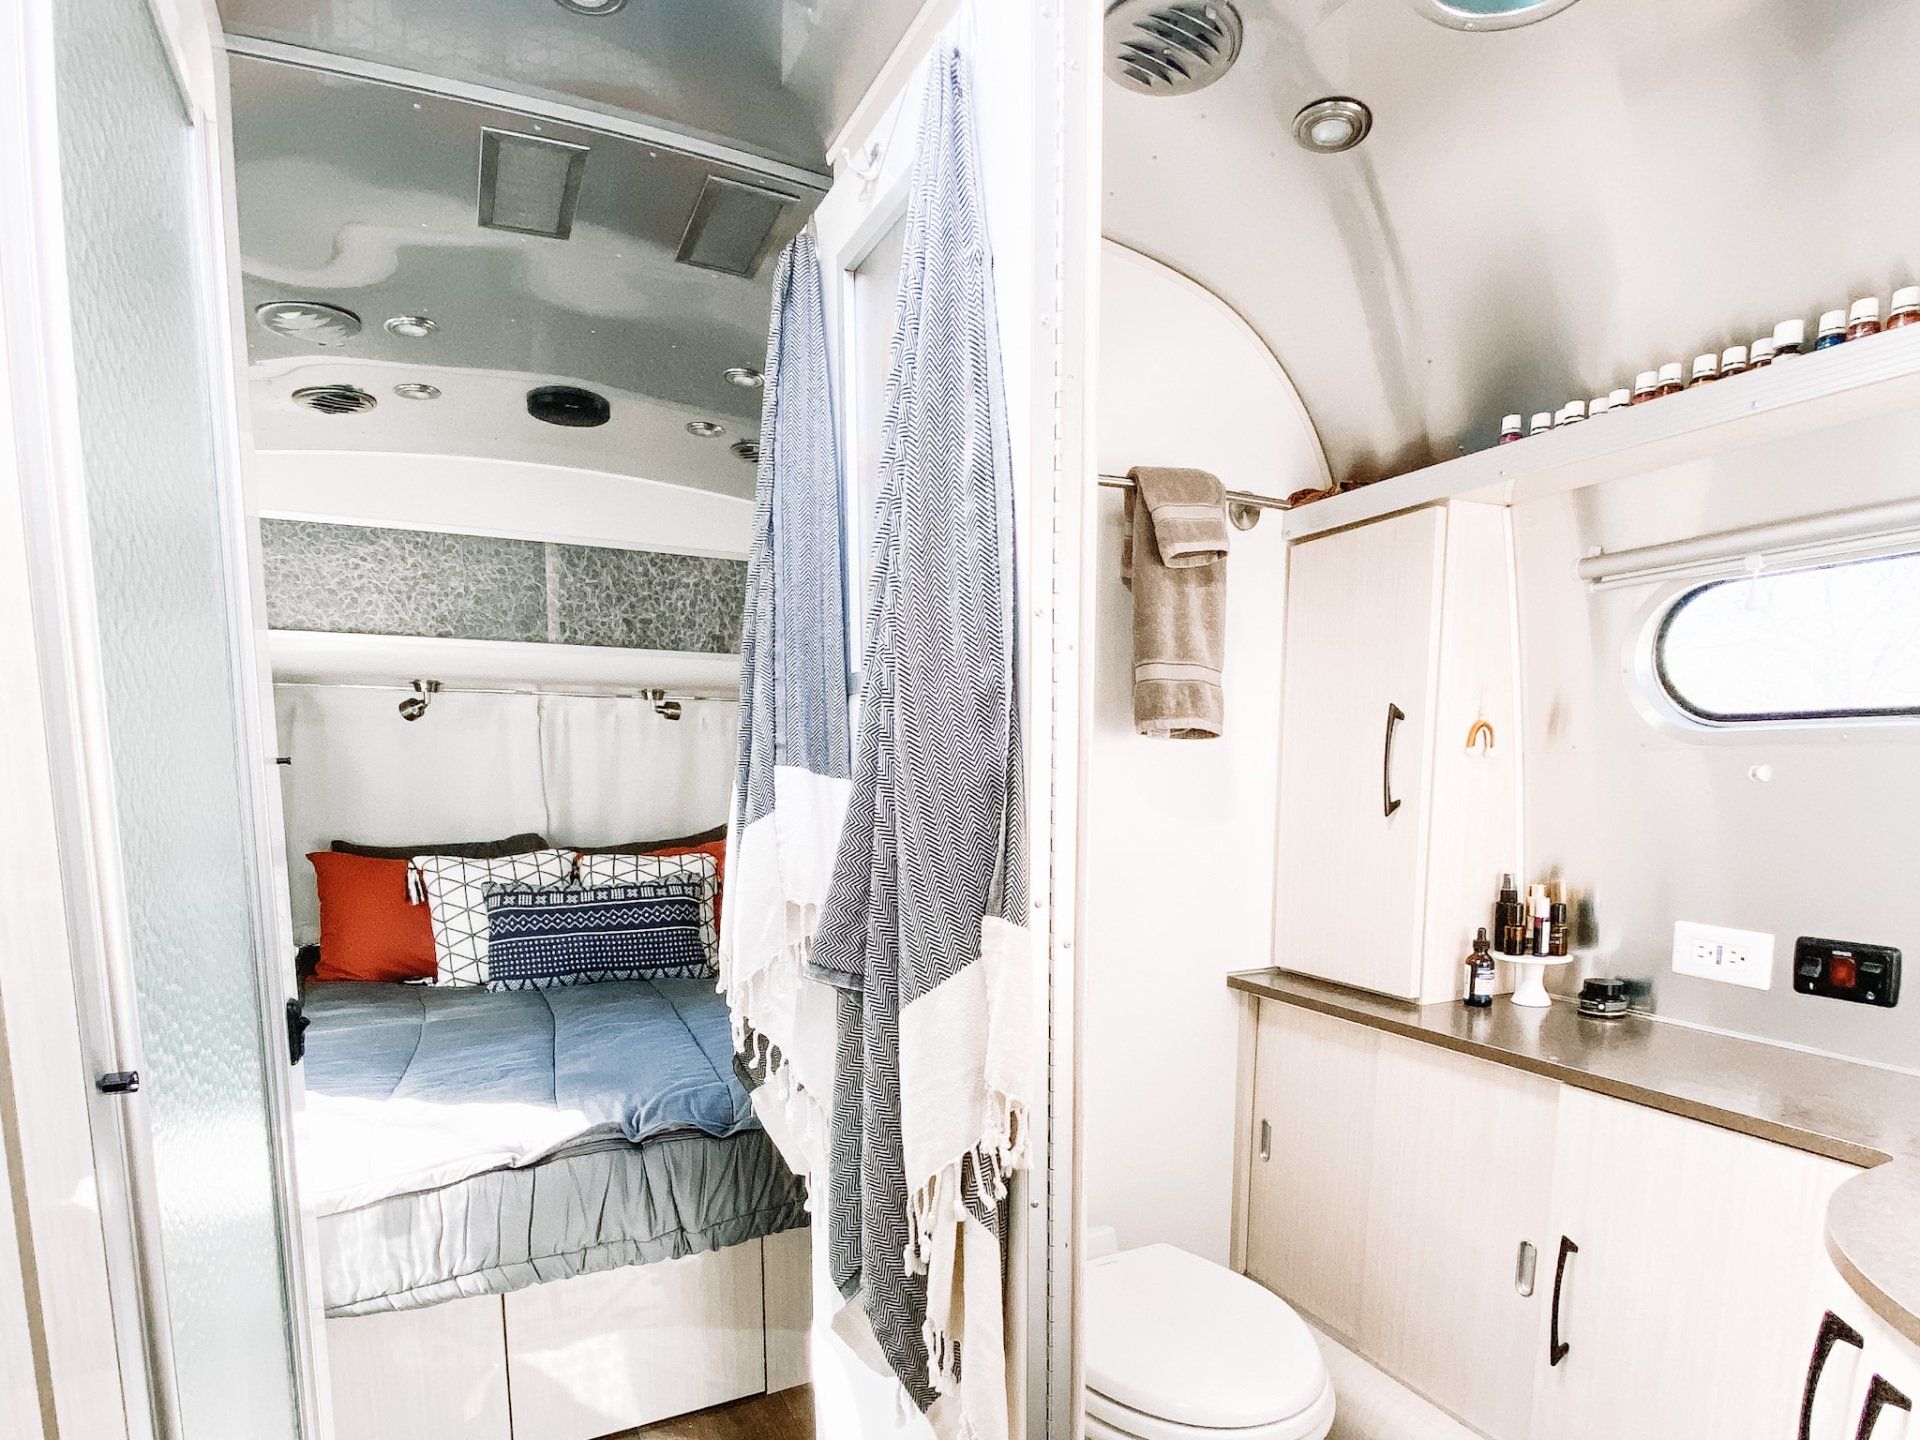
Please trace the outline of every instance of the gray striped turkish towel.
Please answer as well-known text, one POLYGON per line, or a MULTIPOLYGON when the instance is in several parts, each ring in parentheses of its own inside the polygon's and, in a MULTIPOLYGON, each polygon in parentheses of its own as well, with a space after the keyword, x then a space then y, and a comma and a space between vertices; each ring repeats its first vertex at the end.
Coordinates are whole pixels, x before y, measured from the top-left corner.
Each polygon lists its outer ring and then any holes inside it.
POLYGON ((828 363, 821 272, 811 236, 803 233, 779 257, 765 364, 761 439, 744 627, 739 746, 719 959, 720 986, 729 999, 742 1079, 753 1090, 756 1112, 794 1170, 810 1179, 825 1169, 827 1108, 833 1088, 834 992, 804 973, 811 938, 828 885, 849 789, 850 747, 840 531, 841 481, 828 363))
POLYGON ((993 1440, 1008 1434, 1000 1230, 1008 1176, 1025 1163, 1031 1097, 1036 1093, 1035 968, 1024 920, 1026 890, 1016 653, 1013 486, 969 66, 950 46, 930 61, 907 217, 884 426, 853 784, 834 875, 812 951, 812 972, 842 988, 828 1182, 830 1269, 844 1297, 856 1298, 888 1363, 939 1433, 993 1440))

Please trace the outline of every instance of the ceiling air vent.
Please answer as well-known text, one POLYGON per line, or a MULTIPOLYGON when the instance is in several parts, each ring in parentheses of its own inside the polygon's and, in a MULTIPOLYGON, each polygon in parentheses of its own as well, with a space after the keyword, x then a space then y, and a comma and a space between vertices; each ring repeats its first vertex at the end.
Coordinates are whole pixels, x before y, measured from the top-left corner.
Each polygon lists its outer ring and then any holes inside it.
POLYGON ((490 128, 482 131, 478 200, 478 223, 485 227, 559 239, 569 238, 588 151, 587 147, 490 128))
POLYGON ((795 196, 710 174, 693 210, 675 259, 683 263, 741 277, 749 277, 759 268, 776 225, 786 210, 798 201, 795 196))
POLYGON ((293 392, 291 398, 296 402, 323 414, 340 415, 364 413, 375 408, 377 401, 373 395, 355 386, 347 384, 327 384, 300 388, 293 392))
POLYGON ((1167 3, 1163 0, 1113 0, 1105 12, 1106 74, 1126 89, 1157 96, 1176 96, 1195 92, 1219 80, 1239 57, 1244 26, 1238 11, 1226 0, 1192 0, 1188 3, 1167 3))

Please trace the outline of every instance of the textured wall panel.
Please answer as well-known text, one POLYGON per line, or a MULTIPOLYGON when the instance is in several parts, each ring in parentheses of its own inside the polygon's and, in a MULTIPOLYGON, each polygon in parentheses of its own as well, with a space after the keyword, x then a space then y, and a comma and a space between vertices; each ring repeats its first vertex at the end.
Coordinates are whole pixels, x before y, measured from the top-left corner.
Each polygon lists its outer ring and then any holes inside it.
POLYGON ((745 562, 689 555, 289 520, 264 520, 261 534, 270 625, 277 629, 521 641, 711 653, 738 651, 745 584, 745 562))
POLYGON ((55 7, 58 120, 87 505, 92 539, 117 827, 153 1133, 172 1342, 184 1431, 195 1440, 274 1440, 295 1434, 290 1350, 263 1066, 265 1053, 256 986, 252 861, 229 648, 225 547, 216 488, 208 350, 200 321, 195 237, 203 231, 190 132, 163 48, 143 0, 67 0, 55 7))

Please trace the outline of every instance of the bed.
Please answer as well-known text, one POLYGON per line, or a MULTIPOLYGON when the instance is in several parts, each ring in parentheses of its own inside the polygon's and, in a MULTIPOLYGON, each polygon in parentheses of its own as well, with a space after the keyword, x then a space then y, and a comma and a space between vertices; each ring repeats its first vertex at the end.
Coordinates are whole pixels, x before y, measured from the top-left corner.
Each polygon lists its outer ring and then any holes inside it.
POLYGON ((340 983, 310 986, 307 996, 307 1105, 297 1127, 301 1187, 318 1215, 324 1305, 331 1319, 399 1311, 725 1249, 806 1225, 805 1194, 758 1125, 733 1071, 728 1012, 708 979, 621 982, 508 992, 415 985, 340 983))

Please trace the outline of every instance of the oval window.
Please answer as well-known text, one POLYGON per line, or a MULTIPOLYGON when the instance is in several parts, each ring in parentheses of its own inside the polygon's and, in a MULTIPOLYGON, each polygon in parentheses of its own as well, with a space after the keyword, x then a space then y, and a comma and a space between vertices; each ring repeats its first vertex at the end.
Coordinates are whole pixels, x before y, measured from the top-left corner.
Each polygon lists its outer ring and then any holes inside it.
POLYGON ((1920 715, 1920 554, 1911 553, 1709 583, 1683 594, 1666 612, 1654 643, 1655 672, 1665 695, 1691 718, 1726 725, 1920 715))

